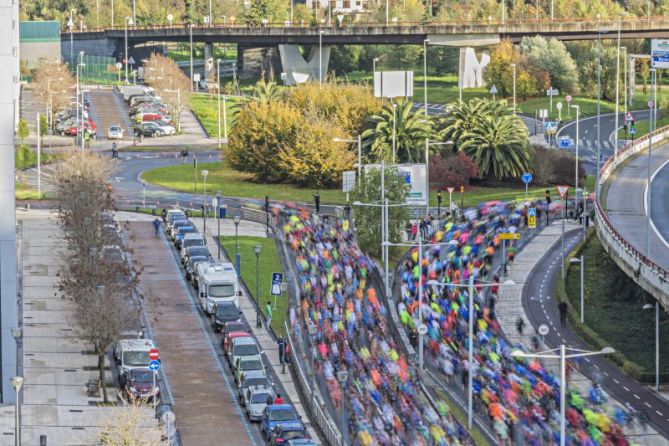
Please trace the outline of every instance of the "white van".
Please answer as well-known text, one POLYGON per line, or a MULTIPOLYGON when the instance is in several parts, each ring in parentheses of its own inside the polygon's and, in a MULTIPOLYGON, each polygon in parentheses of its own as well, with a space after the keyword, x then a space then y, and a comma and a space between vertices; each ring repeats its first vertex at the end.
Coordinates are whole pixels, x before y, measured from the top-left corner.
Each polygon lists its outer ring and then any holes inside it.
POLYGON ((239 303, 238 296, 241 295, 237 278, 237 274, 232 263, 199 263, 197 266, 197 283, 199 300, 203 311, 210 315, 216 302, 231 301, 239 308, 239 303))
POLYGON ((149 363, 149 351, 154 348, 154 344, 152 340, 148 339, 125 339, 117 342, 114 348, 114 356, 118 369, 118 375, 121 376, 125 373, 137 368, 147 368, 149 363))

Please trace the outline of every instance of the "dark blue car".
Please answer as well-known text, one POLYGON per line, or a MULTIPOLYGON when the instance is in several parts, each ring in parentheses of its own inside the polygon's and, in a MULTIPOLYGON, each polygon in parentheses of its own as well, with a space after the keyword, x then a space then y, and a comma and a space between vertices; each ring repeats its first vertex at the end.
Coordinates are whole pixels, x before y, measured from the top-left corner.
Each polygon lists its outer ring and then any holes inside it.
POLYGON ((261 431, 263 435, 267 440, 271 440, 272 434, 275 427, 279 426, 286 429, 298 429, 303 427, 300 417, 292 405, 288 404, 276 404, 267 406, 263 412, 263 415, 261 421, 261 431))

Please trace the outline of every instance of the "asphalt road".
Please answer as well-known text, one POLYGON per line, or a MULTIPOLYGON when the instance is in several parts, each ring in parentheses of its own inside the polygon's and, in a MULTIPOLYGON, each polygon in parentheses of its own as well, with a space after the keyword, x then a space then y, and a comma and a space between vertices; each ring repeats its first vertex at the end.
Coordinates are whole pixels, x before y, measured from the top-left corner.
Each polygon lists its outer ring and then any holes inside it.
MULTIPOLYGON (((582 160, 588 174, 591 174, 595 172, 597 160, 597 116, 585 118, 579 120, 579 156, 582 160)), ((601 130, 600 129, 601 145, 602 163, 614 154, 615 113, 609 113, 600 115, 601 130)), ((556 140, 563 136, 569 136, 576 143, 576 122, 573 120, 563 125, 558 132, 556 136, 556 140)), ((631 112, 636 121, 645 120, 649 119, 649 110, 631 112)), ((625 122, 625 113, 619 113, 619 127, 623 126, 625 122)), ((575 144, 574 143, 568 150, 575 154, 575 144)), ((619 145, 623 144, 621 139, 619 145)))
POLYGON ((663 245, 669 249, 669 201, 664 194, 669 190, 669 154, 666 154, 667 161, 660 165, 652 179, 651 186, 651 219, 655 229, 663 239, 663 245))
MULTIPOLYGON (((617 231, 640 252, 646 253, 646 246, 647 222, 644 201, 646 185, 648 157, 646 152, 631 160, 616 172, 610 183, 605 204, 609 219, 617 231)), ((653 182, 653 189, 651 193, 653 221, 660 232, 669 236, 669 205, 666 199, 667 187, 669 183, 669 173, 664 167, 655 179, 658 183, 653 182)), ((650 252, 647 256, 661 266, 669 271, 669 249, 658 233, 651 228, 650 237, 650 252)), ((659 167, 665 165, 669 157, 669 146, 664 146, 653 150, 651 157, 651 172, 655 172, 659 167)))
MULTIPOLYGON (((537 265, 525 287, 523 294, 523 305, 532 325, 536 327, 542 324, 548 325, 550 330, 544 341, 549 349, 564 344, 572 348, 587 349, 568 327, 561 326, 555 298, 550 296, 561 273, 561 243, 557 244, 547 251, 537 265)), ((609 360, 601 356, 593 356, 585 359, 580 363, 580 372, 591 379, 597 374, 602 379, 601 384, 609 395, 614 396, 620 401, 627 402, 637 411, 644 411, 653 426, 668 439, 669 437, 669 403, 655 394, 651 389, 638 383, 623 373, 609 360)), ((565 251, 569 252, 581 237, 580 228, 565 233, 565 251)), ((643 444, 650 444, 642 437, 636 437, 635 442, 643 444)), ((648 328, 651 336, 652 326, 648 328)))

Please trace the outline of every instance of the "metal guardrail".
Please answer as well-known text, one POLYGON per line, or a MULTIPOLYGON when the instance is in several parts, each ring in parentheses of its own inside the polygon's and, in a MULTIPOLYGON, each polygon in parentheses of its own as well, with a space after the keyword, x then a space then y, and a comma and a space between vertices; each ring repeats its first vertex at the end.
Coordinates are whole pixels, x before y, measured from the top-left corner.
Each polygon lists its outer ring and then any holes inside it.
MULTIPOLYGON (((669 272, 654 262, 622 236, 614 227, 609 219, 605 209, 597 199, 595 209, 595 225, 602 241, 633 271, 640 276, 667 299, 669 298, 669 272)), ((669 125, 640 138, 633 143, 628 144, 618 151, 617 156, 608 160, 600 170, 600 187, 623 162, 647 148, 651 139, 653 144, 658 144, 669 137, 669 125)))
MULTIPOLYGON (((342 436, 338 428, 332 424, 325 413, 318 397, 313 391, 299 361, 296 357, 293 361, 294 368, 298 379, 298 384, 305 396, 309 410, 313 420, 320 428, 327 442, 333 446, 343 446, 342 436)), ((296 349, 292 337, 292 331, 285 320, 284 326, 290 346, 292 352, 299 352, 300 350, 296 349)))

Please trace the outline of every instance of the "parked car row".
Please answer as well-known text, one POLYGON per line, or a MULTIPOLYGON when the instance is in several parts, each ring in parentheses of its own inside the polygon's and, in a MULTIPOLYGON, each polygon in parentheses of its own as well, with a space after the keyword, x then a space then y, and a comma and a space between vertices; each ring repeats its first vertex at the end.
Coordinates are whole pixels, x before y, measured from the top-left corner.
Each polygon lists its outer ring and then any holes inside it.
POLYGON ((84 98, 82 111, 80 103, 78 108, 76 103, 73 103, 68 107, 59 111, 54 117, 54 132, 64 136, 76 136, 81 133, 83 123, 83 130, 87 136, 93 137, 96 133, 97 127, 89 112, 90 104, 88 100, 84 98))
POLYGON ((274 386, 267 374, 263 358, 264 353, 243 321, 239 305, 240 290, 236 271, 232 263, 215 261, 206 247, 204 237, 198 233, 194 225, 184 212, 174 209, 164 214, 166 233, 174 242, 184 266, 186 279, 195 289, 198 303, 202 310, 210 319, 213 330, 221 335, 221 344, 236 385, 239 399, 249 419, 253 422, 260 422, 260 427, 263 437, 272 445, 315 445, 295 408, 285 402, 275 390, 274 386))
POLYGON ((127 99, 129 107, 129 115, 133 124, 133 132, 135 136, 152 137, 170 136, 176 134, 176 129, 172 124, 172 120, 167 105, 149 91, 146 91, 135 94, 129 95, 127 99))

